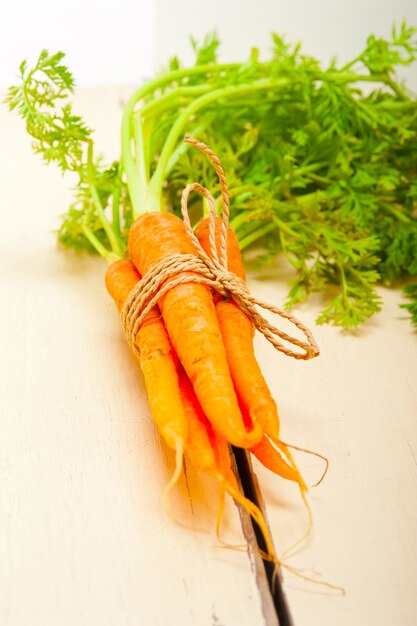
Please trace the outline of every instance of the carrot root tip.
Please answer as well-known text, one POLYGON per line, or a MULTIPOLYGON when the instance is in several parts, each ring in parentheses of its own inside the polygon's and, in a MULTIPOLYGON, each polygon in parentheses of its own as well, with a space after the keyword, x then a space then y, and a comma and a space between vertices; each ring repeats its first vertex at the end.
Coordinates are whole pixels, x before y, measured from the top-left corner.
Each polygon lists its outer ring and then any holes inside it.
POLYGON ((168 516, 175 521, 175 517, 172 511, 169 500, 170 493, 177 483, 181 475, 183 467, 184 449, 184 445, 182 441, 177 444, 175 451, 175 466, 174 471, 170 479, 163 492, 163 500, 164 508, 168 516))
POLYGON ((297 446, 293 444, 285 443, 281 441, 280 443, 289 448, 297 450, 301 452, 315 456, 321 459, 325 462, 325 466, 323 472, 321 476, 317 482, 311 485, 311 487, 315 487, 319 485, 324 479, 328 471, 330 463, 328 458, 324 455, 318 452, 312 450, 297 446))

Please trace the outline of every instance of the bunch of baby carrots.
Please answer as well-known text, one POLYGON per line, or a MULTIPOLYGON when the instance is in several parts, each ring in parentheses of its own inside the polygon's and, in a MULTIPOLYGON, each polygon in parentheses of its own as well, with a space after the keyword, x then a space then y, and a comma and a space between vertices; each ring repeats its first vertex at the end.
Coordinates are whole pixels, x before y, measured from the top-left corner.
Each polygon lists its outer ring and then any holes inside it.
MULTIPOLYGON (((211 289, 208 285, 195 281, 195 274, 184 269, 158 287, 162 295, 134 333, 133 348, 140 361, 152 416, 161 436, 176 455, 176 468, 168 489, 173 486, 181 473, 183 455, 199 470, 212 476, 218 481, 222 498, 228 493, 250 513, 264 533, 269 557, 277 559, 261 511, 241 493, 231 468, 229 445, 248 449, 262 464, 281 477, 297 483, 304 499, 306 487, 288 446, 280 440, 278 410, 254 354, 252 322, 231 296, 211 289)), ((104 171, 101 160, 95 157, 91 130, 72 110, 68 97, 75 87, 72 75, 62 62, 64 54, 50 55, 43 50, 35 67, 29 70, 25 62, 20 66, 21 84, 9 89, 9 108, 18 110, 33 138, 33 147, 44 159, 78 175, 77 197, 64 219, 59 235, 60 241, 71 248, 96 252, 109 262, 105 278, 108 291, 122 315, 139 282, 168 258, 176 255, 199 256, 182 219, 166 208, 163 192, 163 182, 176 158, 188 147, 180 138, 195 113, 193 106, 180 111, 169 129, 158 128, 159 139, 166 133, 158 164, 153 170, 149 164, 149 131, 157 124, 147 99, 151 96, 163 106, 165 89, 180 84, 170 94, 170 101, 194 90, 188 83, 196 73, 210 76, 215 69, 211 64, 177 72, 156 80, 134 93, 125 107, 122 124, 122 158, 104 171)), ((228 270, 244 284, 245 276, 238 240, 233 230, 212 213, 208 218, 203 204, 203 217, 194 228, 195 239, 209 258, 226 248, 228 270)), ((267 89, 270 98, 275 98, 279 80, 234 90, 236 98, 267 89)), ((223 71, 237 71, 234 65, 225 67, 223 71)))
MULTIPOLYGON (((184 453, 195 468, 216 478, 223 494, 227 492, 251 514, 260 527, 265 537, 269 556, 273 559, 274 551, 261 511, 240 493, 230 462, 229 444, 247 449, 264 465, 279 476, 297 483, 303 496, 306 490, 305 483, 286 444, 280 440, 278 410, 255 356, 253 345, 254 330, 251 321, 231 297, 223 296, 206 285, 193 281, 193 272, 181 271, 175 274, 175 285, 169 287, 172 277, 162 283, 164 293, 143 320, 134 336, 134 348, 141 365, 152 416, 163 439, 176 454, 176 468, 168 489, 175 483, 181 471, 184 453)), ((199 255, 182 219, 169 213, 149 212, 137 217, 130 229, 128 239, 128 257, 112 261, 106 273, 106 288, 121 312, 140 280, 159 264, 175 255, 199 255)), ((205 253, 212 258, 213 252, 210 242, 210 228, 214 230, 215 242, 218 258, 220 254, 223 218, 206 217, 199 222, 193 231, 205 253)), ((245 282, 245 273, 237 237, 228 225, 226 246, 229 271, 245 282)))
MULTIPOLYGON (((264 534, 269 558, 277 560, 261 510, 241 494, 230 464, 229 445, 248 449, 260 462, 277 475, 297 483, 305 501, 306 485, 286 444, 280 440, 278 410, 255 356, 253 345, 254 330, 251 321, 230 293, 223 294, 196 280, 194 273, 185 268, 160 283, 161 294, 156 305, 146 315, 133 335, 133 348, 139 359, 147 391, 152 416, 163 439, 176 452, 176 468, 167 490, 172 487, 180 474, 184 453, 195 468, 218 479, 222 500, 226 491, 251 514, 264 534)), ((123 315, 138 287, 142 288, 141 278, 149 275, 165 261, 174 257, 198 256, 198 252, 182 219, 169 213, 147 212, 137 218, 130 228, 128 239, 128 258, 113 260, 106 273, 107 290, 123 315)), ((226 221, 215 215, 214 201, 207 189, 192 183, 183 192, 183 205, 192 189, 204 192, 211 204, 211 215, 201 220, 194 229, 194 235, 200 247, 211 260, 220 258, 223 250, 226 256, 228 272, 245 283, 245 273, 237 237, 226 221)), ((227 199, 227 189, 224 173, 218 160, 206 145, 186 136, 186 142, 193 144, 217 161, 217 167, 220 171, 222 194, 227 199)))

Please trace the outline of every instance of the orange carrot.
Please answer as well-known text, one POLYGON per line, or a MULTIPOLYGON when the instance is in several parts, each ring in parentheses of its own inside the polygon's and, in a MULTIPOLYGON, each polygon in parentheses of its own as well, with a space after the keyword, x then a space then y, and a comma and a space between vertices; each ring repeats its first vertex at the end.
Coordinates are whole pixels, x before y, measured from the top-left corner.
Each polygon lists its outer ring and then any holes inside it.
POLYGON ((231 468, 229 447, 227 442, 222 436, 215 433, 203 412, 190 382, 181 366, 179 366, 179 376, 180 386, 189 428, 189 438, 185 453, 194 467, 214 477, 218 480, 220 488, 220 498, 217 523, 216 528, 218 536, 224 507, 224 496, 226 492, 251 515, 258 525, 264 537, 267 548, 267 555, 273 562, 278 562, 267 525, 261 510, 241 493, 234 474, 231 468))
POLYGON ((304 482, 299 472, 285 461, 279 452, 268 439, 265 435, 261 441, 250 449, 251 453, 267 468, 276 474, 282 477, 295 482, 305 487, 304 482))
MULTIPOLYGON (((190 380, 203 411, 216 431, 222 434, 230 442, 235 445, 248 448, 258 442, 262 436, 262 429, 254 418, 252 431, 248 432, 243 423, 230 373, 225 350, 211 295, 210 289, 203 285, 190 282, 186 282, 169 290, 158 302, 169 335, 175 350, 190 380)), ((129 235, 129 252, 134 265, 143 276, 159 262, 165 258, 174 254, 197 254, 194 247, 187 235, 184 223, 180 218, 168 213, 146 213, 139 217, 131 227, 129 235)), ((182 272, 179 276, 185 278, 195 276, 189 272, 182 272)))
POLYGON ((211 474, 217 470, 218 464, 216 458, 216 452, 217 442, 215 434, 210 423, 207 419, 202 410, 195 395, 193 388, 183 368, 179 364, 179 386, 189 431, 189 441, 186 450, 186 454, 194 467, 204 472, 211 474))
MULTIPOLYGON (((165 329, 158 310, 154 309, 146 317, 137 334, 136 343, 140 353, 140 363, 148 395, 151 413, 160 433, 170 447, 176 450, 184 450, 188 434, 187 422, 179 389, 176 362, 177 358, 165 329)), ((132 289, 141 278, 130 260, 122 259, 111 264, 107 271, 105 279, 107 289, 120 311, 132 289)))
POLYGON ((189 438, 186 453, 194 467, 211 475, 218 476, 219 472, 224 478, 228 478, 232 485, 237 489, 237 483, 231 469, 229 446, 227 440, 221 435, 215 432, 203 411, 196 396, 190 381, 181 365, 179 363, 178 371, 179 385, 189 430, 189 438))
MULTIPOLYGON (((214 298, 217 317, 222 334, 232 378, 236 391, 241 402, 248 412, 252 422, 261 424, 265 433, 274 439, 279 439, 279 419, 277 407, 255 357, 253 346, 253 326, 245 314, 231 301, 226 300, 215 294, 214 298)), ((227 231, 228 251, 228 269, 244 281, 245 275, 237 238, 230 226, 227 231)), ((209 240, 209 219, 203 219, 194 231, 206 253, 211 256, 209 240)), ((216 242, 218 254, 220 249, 221 218, 216 218, 216 242)))

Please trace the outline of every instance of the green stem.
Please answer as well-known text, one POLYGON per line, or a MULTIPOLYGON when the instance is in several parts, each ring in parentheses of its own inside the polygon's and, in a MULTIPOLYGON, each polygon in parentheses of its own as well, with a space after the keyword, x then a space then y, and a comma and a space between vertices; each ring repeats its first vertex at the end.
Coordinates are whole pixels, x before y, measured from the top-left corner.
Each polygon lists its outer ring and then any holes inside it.
POLYGON ((327 77, 333 81, 339 83, 369 82, 382 83, 380 82, 387 83, 387 74, 354 74, 356 73, 348 74, 341 74, 335 73, 334 75, 330 72, 322 77, 325 81, 327 77))
POLYGON ((240 249, 243 250, 251 244, 258 239, 271 232, 277 228, 274 223, 270 223, 257 230, 244 237, 239 241, 240 249))
POLYGON ((151 149, 152 143, 151 139, 154 126, 154 119, 149 118, 144 120, 142 124, 142 133, 144 145, 144 149, 145 155, 144 154, 145 161, 146 179, 149 180, 150 175, 151 153, 151 149))
POLYGON ((348 267, 348 271, 351 275, 355 276, 356 280, 366 287, 369 287, 369 281, 365 280, 362 275, 359 271, 352 267, 350 267, 349 269, 348 267))
POLYGON ((88 226, 84 224, 82 228, 85 235, 100 256, 101 256, 109 263, 111 263, 121 258, 121 257, 110 251, 106 249, 94 234, 88 226))
MULTIPOLYGON (((134 130, 135 150, 136 154, 135 171, 136 176, 135 180, 138 186, 138 201, 143 210, 146 205, 147 191, 149 182, 147 173, 148 169, 142 125, 140 118, 133 118, 134 130)), ((135 211, 134 214, 136 216, 135 211)))
MULTIPOLYGON (((189 144, 182 142, 176 148, 171 155, 166 168, 166 176, 170 173, 180 157, 185 153, 189 146, 189 144)), ((199 124, 194 127, 190 132, 191 136, 196 137, 200 135, 210 124, 212 120, 212 116, 206 116, 204 120, 199 124)))
POLYGON ((382 74, 358 75, 353 74, 344 76, 342 75, 337 78, 337 74, 333 79, 335 78, 337 82, 341 83, 345 82, 349 83, 358 82, 368 82, 383 83, 389 87, 401 100, 408 101, 409 97, 389 74, 384 73, 382 74))
POLYGON ((316 163, 312 163, 308 165, 301 166, 293 170, 295 175, 309 173, 309 172, 313 172, 318 169, 321 169, 327 165, 325 162, 320 162, 316 163))
POLYGON ((111 245, 113 251, 116 255, 120 252, 119 247, 119 243, 112 228, 105 215, 97 190, 93 184, 89 182, 89 187, 93 201, 95 207, 99 218, 102 224, 111 245))
POLYGON ((230 189, 229 192, 230 197, 241 196, 243 193, 248 198, 254 191, 265 194, 265 190, 260 187, 255 187, 251 184, 243 184, 238 186, 237 186, 230 189))
POLYGON ((372 105, 378 109, 385 109, 389 110, 391 109, 398 110, 403 110, 407 111, 409 109, 413 110, 417 108, 416 102, 415 100, 401 101, 391 99, 387 100, 382 100, 378 102, 374 102, 372 105))
MULTIPOLYGON (((115 190, 113 194, 112 205, 112 224, 113 230, 118 240, 120 241, 121 234, 120 223, 120 203, 121 189, 121 185, 117 185, 115 190)), ((117 170, 117 175, 120 180, 121 174, 121 166, 119 162, 117 170)))
POLYGON ((409 98, 405 91, 403 91, 396 81, 389 75, 388 74, 384 82, 388 85, 401 100, 405 101, 409 101, 409 98))
POLYGON ((180 115, 172 127, 163 147, 158 164, 151 180, 151 192, 153 198, 159 198, 166 173, 166 169, 171 155, 175 149, 176 144, 190 117, 203 107, 222 98, 229 97, 237 97, 258 91, 281 87, 288 85, 289 81, 287 78, 273 80, 261 81, 248 85, 236 86, 234 85, 215 90, 200 97, 190 104, 180 115))
POLYGON ((342 265, 339 265, 339 269, 341 278, 342 294, 342 298, 343 304, 346 308, 348 306, 349 302, 348 303, 347 284, 344 269, 342 265))
POLYGON ((171 107, 172 103, 182 97, 201 95, 210 91, 211 87, 210 85, 196 85, 198 86, 180 87, 175 89, 142 107, 137 113, 142 118, 156 113, 160 114, 171 107))
MULTIPOLYGON (((328 198, 327 193, 319 189, 315 190, 315 191, 305 194, 294 196, 296 203, 302 206, 307 206, 313 202, 319 203, 326 200, 328 198)), ((335 194, 331 197, 336 198, 343 194, 335 194)))
POLYGON ((281 220, 277 216, 273 216, 272 220, 277 228, 281 231, 284 232, 288 235, 289 235, 295 239, 299 239, 301 237, 281 220))
POLYGON ((88 145, 87 166, 87 181, 96 211, 111 245, 113 251, 116 255, 120 255, 120 245, 117 237, 106 217, 96 188, 94 184, 93 155, 93 143, 90 141, 88 145))
MULTIPOLYGON (((145 147, 144 133, 143 131, 145 119, 151 116, 160 115, 166 110, 172 108, 173 103, 178 104, 178 98, 186 95, 193 96, 207 92, 210 87, 207 85, 202 86, 190 87, 181 87, 170 92, 151 102, 143 107, 133 114, 134 136, 135 140, 136 168, 138 191, 138 200, 140 207, 139 213, 144 212, 148 210, 149 192, 149 184, 148 173, 150 168, 145 147)), ((156 204, 151 209, 156 210, 156 204)), ((135 217, 139 214, 135 210, 135 217)), ((175 161, 171 164, 171 168, 174 165, 175 161)))
POLYGON ((362 59, 360 58, 362 57, 358 56, 341 68, 337 71, 342 72, 348 70, 354 65, 362 59))
POLYGON ((397 218, 400 221, 404 223, 410 223, 412 220, 406 215, 405 215, 395 208, 395 206, 386 202, 381 202, 381 206, 387 211, 397 218))
POLYGON ((158 78, 145 85, 133 93, 126 105, 123 113, 121 135, 121 157, 122 163, 126 176, 134 214, 140 214, 141 210, 140 197, 141 193, 140 188, 140 183, 136 178, 135 158, 132 153, 131 139, 132 135, 132 116, 136 106, 139 101, 159 88, 171 83, 191 76, 212 73, 218 73, 230 69, 239 67, 239 64, 225 64, 221 65, 213 64, 208 64, 192 68, 176 70, 158 78))
POLYGON ((229 223, 230 227, 236 232, 245 221, 248 220, 248 215, 244 212, 246 211, 241 211, 231 219, 229 223))

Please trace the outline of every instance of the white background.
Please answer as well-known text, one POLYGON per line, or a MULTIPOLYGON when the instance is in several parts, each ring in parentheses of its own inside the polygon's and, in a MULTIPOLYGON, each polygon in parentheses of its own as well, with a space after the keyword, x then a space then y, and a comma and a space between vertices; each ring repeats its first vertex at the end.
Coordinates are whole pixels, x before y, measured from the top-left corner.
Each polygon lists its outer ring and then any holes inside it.
MULTIPOLYGON (((190 35, 200 38, 215 27, 222 40, 221 58, 233 60, 244 57, 253 45, 267 52, 270 33, 275 31, 286 35, 291 42, 302 41, 306 52, 327 61, 334 55, 343 60, 356 55, 370 33, 387 37, 394 21, 400 23, 405 17, 409 24, 417 25, 417 2, 413 0, 351 0, 342 2, 335 0, 83 0, 63 1, 59 0, 17 0, 0 11, 0 89, 7 87, 14 79, 20 61, 25 57, 34 58, 42 48, 66 51, 70 65, 80 85, 136 84, 154 72, 172 55, 178 53, 186 60, 189 56, 188 40, 190 35)), ((406 72, 410 86, 417 90, 417 70, 406 72)))

